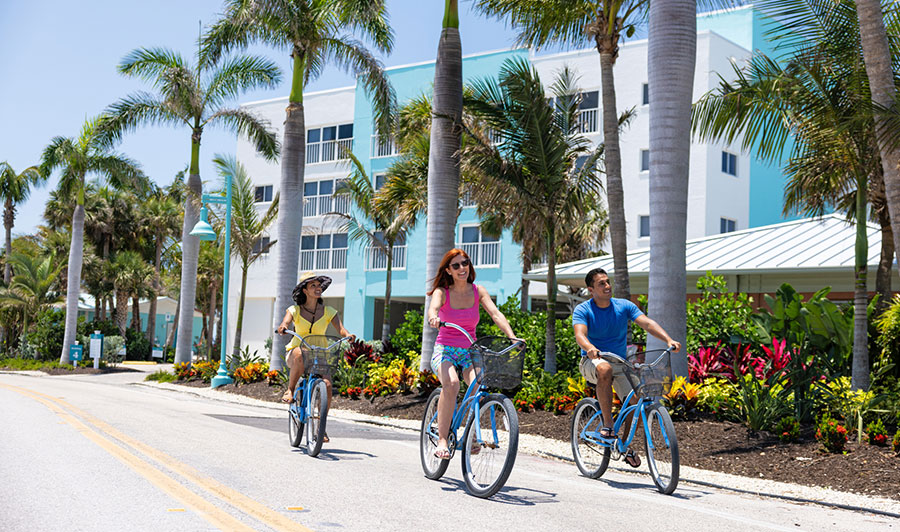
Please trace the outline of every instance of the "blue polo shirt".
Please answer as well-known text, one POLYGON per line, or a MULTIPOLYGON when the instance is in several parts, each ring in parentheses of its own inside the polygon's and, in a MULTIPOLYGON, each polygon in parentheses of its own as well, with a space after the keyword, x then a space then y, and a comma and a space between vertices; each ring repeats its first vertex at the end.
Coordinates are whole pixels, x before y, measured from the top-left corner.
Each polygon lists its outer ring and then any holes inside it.
MULTIPOLYGON (((577 305, 573 313, 573 324, 586 324, 588 340, 598 349, 603 352, 610 352, 626 359, 627 337, 627 328, 630 321, 634 321, 643 314, 635 304, 626 299, 612 298, 609 306, 605 308, 600 308, 590 299, 577 305)), ((586 356, 586 352, 582 350, 582 356, 586 356)))

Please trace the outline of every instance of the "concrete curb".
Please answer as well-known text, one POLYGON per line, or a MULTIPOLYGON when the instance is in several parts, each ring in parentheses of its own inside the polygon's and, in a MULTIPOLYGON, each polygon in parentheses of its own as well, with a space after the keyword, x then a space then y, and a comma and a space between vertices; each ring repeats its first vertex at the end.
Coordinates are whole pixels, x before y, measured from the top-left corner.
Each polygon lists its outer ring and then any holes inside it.
MULTIPOLYGON (((682 465, 680 482, 761 497, 773 498, 792 502, 809 503, 835 508, 872 513, 900 519, 900 502, 888 499, 838 491, 829 488, 813 487, 768 480, 752 478, 693 468, 682 465)), ((283 412, 284 405, 205 388, 191 388, 167 383, 141 382, 136 385, 166 390, 236 404, 260 407, 283 412)), ((570 443, 529 434, 520 434, 519 450, 531 455, 574 463, 571 457, 570 443)), ((329 416, 345 421, 363 423, 405 431, 418 432, 420 428, 420 421, 371 416, 347 410, 336 409, 329 411, 329 416)), ((645 471, 611 465, 610 469, 623 473, 642 476, 649 474, 645 471)))

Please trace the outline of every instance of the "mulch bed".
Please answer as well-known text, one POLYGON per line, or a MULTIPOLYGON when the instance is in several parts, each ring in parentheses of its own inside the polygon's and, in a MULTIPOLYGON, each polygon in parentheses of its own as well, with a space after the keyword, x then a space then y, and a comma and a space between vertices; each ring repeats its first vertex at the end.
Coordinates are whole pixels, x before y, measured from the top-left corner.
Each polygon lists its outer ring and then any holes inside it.
MULTIPOLYGON (((675 420, 681 463, 686 466, 756 478, 831 488, 841 491, 885 497, 900 501, 900 457, 893 454, 889 448, 856 443, 855 437, 848 443, 844 454, 826 454, 811 433, 803 434, 800 443, 782 443, 773 434, 751 431, 740 424, 698 417, 690 420, 675 420)), ((427 396, 412 394, 353 400, 338 396, 333 397, 332 407, 377 416, 421 420, 427 396)), ((538 435, 569 442, 571 415, 558 415, 541 410, 519 413, 520 432, 538 435)), ((268 401, 278 401, 284 389, 261 382, 248 385, 228 385, 219 389, 268 401)), ((178 384, 209 386, 198 381, 178 384)))

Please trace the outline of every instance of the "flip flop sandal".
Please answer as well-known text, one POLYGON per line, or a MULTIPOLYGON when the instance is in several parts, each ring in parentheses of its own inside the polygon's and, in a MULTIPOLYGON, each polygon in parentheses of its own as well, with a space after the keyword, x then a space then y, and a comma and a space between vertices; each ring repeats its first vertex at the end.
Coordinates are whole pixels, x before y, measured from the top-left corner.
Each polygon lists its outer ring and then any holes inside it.
POLYGON ((631 449, 628 449, 624 456, 624 459, 627 464, 633 468, 637 468, 641 465, 641 461, 639 456, 631 449))
POLYGON ((443 460, 450 460, 450 452, 448 447, 442 447, 435 450, 434 455, 437 458, 443 460))
POLYGON ((330 438, 328 436, 326 432, 323 436, 323 443, 328 443, 330 442, 330 438))
POLYGON ((605 440, 613 441, 616 439, 616 435, 611 427, 602 427, 599 432, 599 437, 605 440))

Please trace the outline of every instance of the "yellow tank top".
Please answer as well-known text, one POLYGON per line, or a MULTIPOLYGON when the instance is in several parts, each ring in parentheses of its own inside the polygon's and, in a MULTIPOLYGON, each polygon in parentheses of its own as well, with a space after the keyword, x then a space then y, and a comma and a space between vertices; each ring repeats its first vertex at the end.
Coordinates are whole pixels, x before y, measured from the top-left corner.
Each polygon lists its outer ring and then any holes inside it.
MULTIPOLYGON (((294 329, 302 338, 311 335, 323 335, 327 334, 327 330, 337 312, 336 309, 329 306, 325 306, 323 315, 312 324, 307 319, 303 317, 298 305, 293 305, 288 309, 293 318, 294 329)), ((286 348, 287 352, 300 345, 300 342, 295 336, 286 348)))

